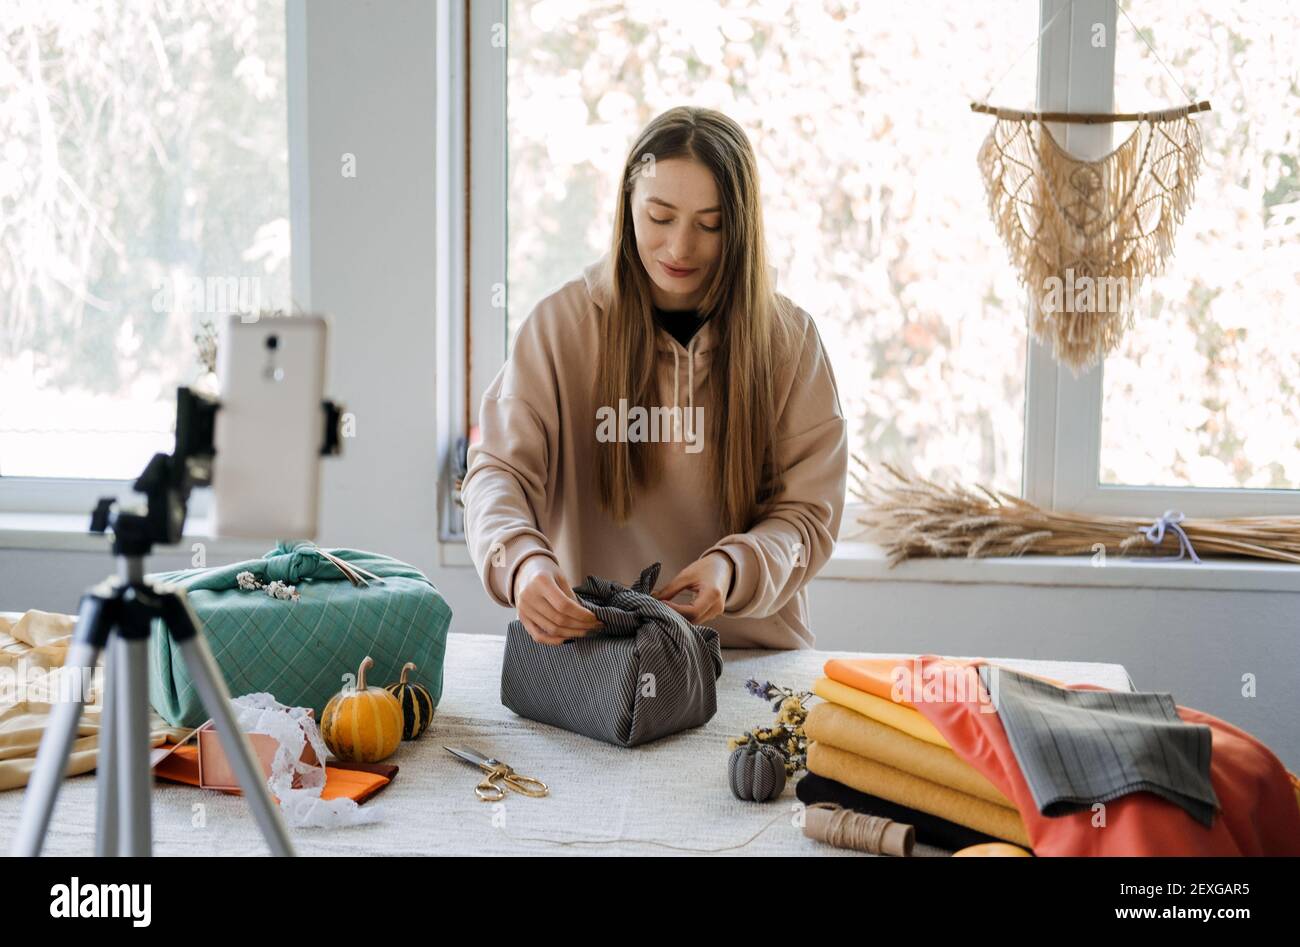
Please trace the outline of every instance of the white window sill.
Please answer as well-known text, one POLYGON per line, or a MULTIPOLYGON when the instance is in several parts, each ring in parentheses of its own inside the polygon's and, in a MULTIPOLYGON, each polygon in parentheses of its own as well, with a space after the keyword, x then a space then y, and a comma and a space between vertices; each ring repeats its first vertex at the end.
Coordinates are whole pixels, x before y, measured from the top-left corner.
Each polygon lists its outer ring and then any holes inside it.
MULTIPOLYGON (((977 559, 912 559, 889 569, 885 551, 879 545, 858 541, 840 541, 830 561, 817 576, 819 580, 993 584, 1162 589, 1300 592, 1300 565, 1245 559, 1203 559, 1200 565, 1191 561, 1149 561, 1109 556, 1104 565, 1094 565, 1091 556, 1036 556, 977 559)), ((442 542, 441 563, 448 567, 472 567, 473 563, 463 542, 442 542)))
MULTIPOLYGON (((0 512, 0 549, 29 550, 55 550, 107 553, 111 546, 111 536, 89 532, 90 514, 14 512, 0 512)), ((203 543, 206 555, 236 560, 262 557, 273 542, 266 540, 243 540, 212 537, 209 521, 203 517, 187 517, 182 543, 174 547, 158 547, 159 551, 175 550, 180 553, 190 553, 191 543, 203 543)))
MULTIPOLYGON (((1155 561, 1108 556, 1104 565, 1095 565, 1091 556, 1029 556, 1017 558, 957 559, 912 559, 890 570, 884 550, 878 545, 857 541, 841 541, 817 580, 1071 586, 1080 587, 1300 592, 1300 565, 1247 559, 1204 559, 1199 565, 1190 561, 1155 561)), ((89 515, 22 513, 0 513, 0 549, 34 549, 105 552, 110 539, 87 531, 89 515)), ((180 550, 187 550, 190 543, 203 542, 208 555, 234 559, 262 557, 268 547, 267 541, 212 539, 206 519, 190 518, 180 550)), ((474 567, 464 542, 439 542, 441 564, 445 567, 474 567)))
POLYGON ((871 581, 900 581, 1168 589, 1300 592, 1300 565, 1253 559, 1223 558, 1203 558, 1199 564, 1188 559, 1162 561, 1109 555, 1102 563, 1094 563, 1092 556, 1034 556, 969 559, 963 558, 909 559, 890 569, 883 547, 862 541, 841 541, 827 566, 818 575, 819 579, 871 581))

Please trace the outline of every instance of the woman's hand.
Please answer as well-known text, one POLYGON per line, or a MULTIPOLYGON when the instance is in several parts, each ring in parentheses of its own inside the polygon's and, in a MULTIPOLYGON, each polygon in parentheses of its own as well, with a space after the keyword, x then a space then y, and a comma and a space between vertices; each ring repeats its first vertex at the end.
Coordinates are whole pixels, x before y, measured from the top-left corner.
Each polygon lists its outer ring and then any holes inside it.
POLYGON ((518 616, 528 634, 538 643, 558 645, 571 638, 582 637, 600 628, 600 622, 591 611, 579 604, 562 572, 553 560, 544 555, 533 555, 525 559, 516 573, 514 587, 514 599, 518 616))
POLYGON ((729 557, 718 551, 706 555, 685 568, 654 596, 678 612, 693 624, 702 624, 722 614, 733 577, 734 567, 729 557), (669 601, 685 590, 693 591, 694 595, 689 603, 682 605, 669 601))

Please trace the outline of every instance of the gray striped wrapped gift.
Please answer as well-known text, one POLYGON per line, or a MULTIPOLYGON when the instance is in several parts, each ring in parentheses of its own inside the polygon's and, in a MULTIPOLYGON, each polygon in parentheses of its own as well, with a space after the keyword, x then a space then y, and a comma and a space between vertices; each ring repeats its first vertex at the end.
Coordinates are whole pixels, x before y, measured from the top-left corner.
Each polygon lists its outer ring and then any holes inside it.
POLYGON ((555 646, 534 642, 518 619, 509 624, 501 681, 501 703, 521 716, 620 746, 634 746, 706 723, 717 711, 715 683, 723 668, 717 630, 694 625, 651 595, 660 572, 660 562, 645 569, 632 587, 591 575, 574 591, 579 601, 605 625, 602 631, 555 646))

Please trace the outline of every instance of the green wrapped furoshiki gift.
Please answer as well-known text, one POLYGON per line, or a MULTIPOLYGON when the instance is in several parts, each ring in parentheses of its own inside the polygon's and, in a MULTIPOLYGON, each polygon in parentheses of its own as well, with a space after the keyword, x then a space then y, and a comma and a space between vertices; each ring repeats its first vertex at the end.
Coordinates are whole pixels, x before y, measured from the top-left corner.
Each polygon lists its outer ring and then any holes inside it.
MULTIPOLYGON (((313 708, 318 721, 327 701, 343 688, 367 655, 374 661, 369 681, 378 686, 397 681, 406 661, 417 665, 408 679, 426 686, 436 706, 442 694, 444 654, 452 610, 437 589, 416 567, 380 554, 350 549, 321 549, 311 542, 281 542, 263 557, 221 567, 154 573, 148 578, 182 587, 203 626, 203 633, 233 696, 266 691, 283 705, 313 708), (297 587, 297 600, 273 597, 264 589, 242 588, 237 577, 247 571, 263 587, 276 581, 297 587), (363 584, 355 586, 344 568, 363 584)), ((197 727, 208 718, 181 656, 157 619, 150 640, 150 699, 156 711, 174 726, 197 727)))

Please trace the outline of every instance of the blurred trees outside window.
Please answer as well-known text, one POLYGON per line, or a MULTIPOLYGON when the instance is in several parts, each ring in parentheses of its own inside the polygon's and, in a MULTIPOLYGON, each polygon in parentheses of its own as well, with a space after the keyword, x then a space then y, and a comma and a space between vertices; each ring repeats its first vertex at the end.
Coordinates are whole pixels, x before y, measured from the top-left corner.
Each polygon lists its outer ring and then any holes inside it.
POLYGON ((0 8, 0 476, 135 478, 155 451, 171 450, 176 386, 193 383, 202 372, 195 342, 204 322, 231 311, 286 307, 289 282, 289 228, 284 4, 279 0, 7 0, 0 8))
MULTIPOLYGON (((815 317, 837 374, 854 452, 870 461, 890 461, 924 476, 981 483, 1018 494, 1021 488, 1026 360, 1025 294, 992 227, 974 157, 991 121, 967 109, 993 86, 996 105, 1034 107, 1039 4, 1029 1, 887 4, 856 0, 705 0, 677 2, 511 1, 508 8, 509 336, 535 303, 608 249, 620 167, 638 130, 659 112, 682 103, 725 111, 746 129, 759 160, 768 249, 782 291, 815 317)), ((1215 111, 1198 118, 1207 145, 1197 197, 1164 277, 1152 283, 1127 344, 1105 367, 1102 481, 1183 486, 1300 486, 1300 334, 1287 326, 1300 295, 1297 240, 1300 8, 1280 2, 1244 5, 1148 0, 1130 14, 1196 98, 1212 98, 1215 111)), ((1117 34, 1117 108, 1151 108, 1182 103, 1184 96, 1123 17, 1117 34)))

